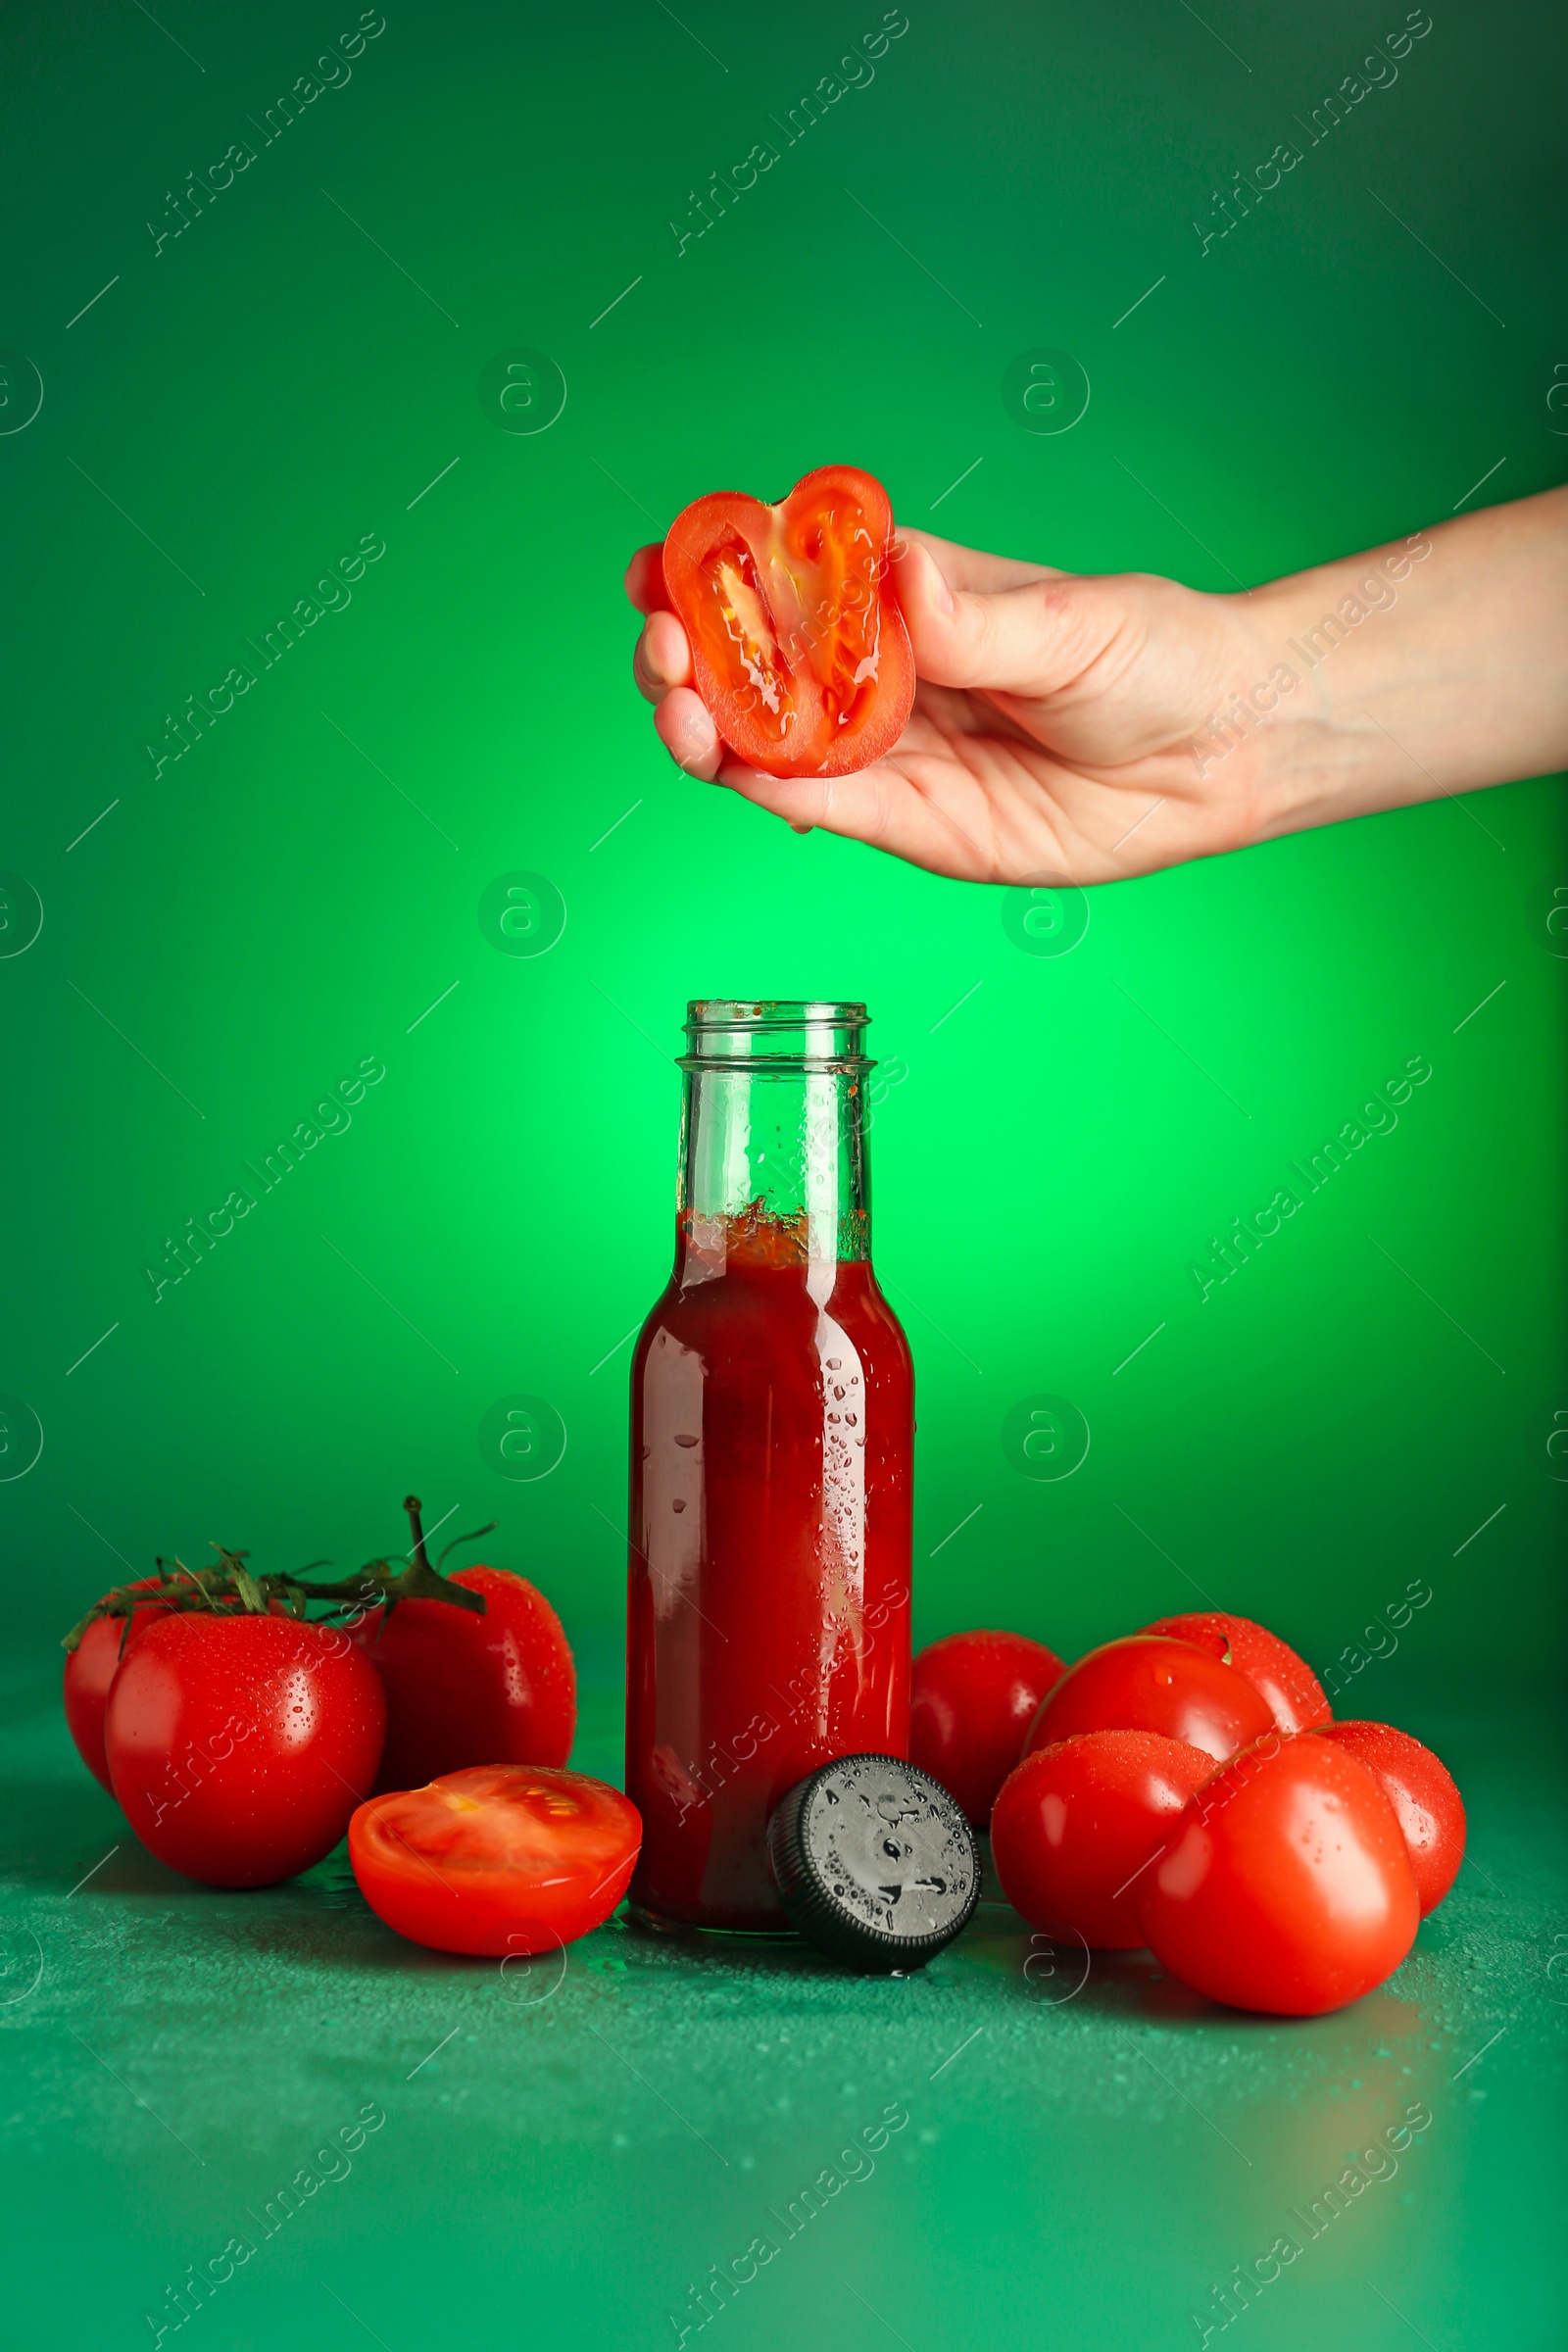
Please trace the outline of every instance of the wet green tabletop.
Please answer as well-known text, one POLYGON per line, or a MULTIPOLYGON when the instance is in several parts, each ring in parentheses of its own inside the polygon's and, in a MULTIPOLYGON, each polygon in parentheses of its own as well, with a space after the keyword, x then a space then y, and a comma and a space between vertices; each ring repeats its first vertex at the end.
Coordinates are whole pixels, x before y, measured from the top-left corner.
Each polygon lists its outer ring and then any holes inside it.
MULTIPOLYGON (((342 1850, 291 1886, 238 1896, 188 1885, 147 1858, 74 1758, 56 1705, 53 1661, 40 1655, 13 1670, 5 1725, 3 2053, 9 2255, 2 2341, 38 2352, 187 2341, 219 2352, 351 2346, 638 2347, 707 2340, 741 2348, 1059 2346, 1065 2352, 1188 2345, 1239 2328, 1250 2347, 1531 2352, 1563 2343, 1562 2055, 1568 1993, 1567 1908, 1542 1760, 1557 1756, 1553 1728, 1517 1706, 1492 1720, 1437 1705, 1405 1717, 1450 1758, 1470 1801, 1473 1858, 1396 1979, 1348 2012, 1301 2024, 1225 2013, 1186 1995, 1142 1955, 1083 1966, 1038 1945, 1000 1899, 925 1974, 895 1983, 851 1980, 797 1946, 663 1940, 617 1918, 560 1961, 523 1971, 420 1952, 386 1932, 360 1900, 342 1850), (218 2279, 205 2300, 169 2298, 195 2270, 218 2279), (1216 2300, 1240 2266, 1253 2277, 1250 2302, 1216 2300)), ((588 1690, 575 1763, 615 1775, 620 1696, 608 1678, 588 1690)))

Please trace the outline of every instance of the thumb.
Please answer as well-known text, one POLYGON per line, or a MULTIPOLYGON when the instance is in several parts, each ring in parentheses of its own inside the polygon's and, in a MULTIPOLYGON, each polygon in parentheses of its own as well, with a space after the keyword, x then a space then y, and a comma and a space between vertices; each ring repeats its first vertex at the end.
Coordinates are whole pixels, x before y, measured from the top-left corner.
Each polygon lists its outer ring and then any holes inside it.
POLYGON ((911 539, 898 574, 898 593, 921 679, 940 686, 982 689, 1024 697, 1045 696, 1068 683, 1084 666, 1082 584, 1069 574, 1038 579, 987 593, 951 588, 930 549, 911 539))

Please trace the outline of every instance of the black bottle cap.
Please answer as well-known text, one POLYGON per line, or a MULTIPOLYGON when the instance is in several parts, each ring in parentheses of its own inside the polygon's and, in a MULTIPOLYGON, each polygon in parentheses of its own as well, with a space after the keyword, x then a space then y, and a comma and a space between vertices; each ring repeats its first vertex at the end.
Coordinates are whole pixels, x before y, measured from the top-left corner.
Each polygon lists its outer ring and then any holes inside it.
POLYGON ((905 1759, 879 1754, 858 1754, 828 1762, 795 1785, 778 1803, 767 1826, 769 1867, 781 1903, 793 1926, 830 1957, 863 1974, 891 1974, 920 1968, 958 1935, 973 1913, 981 1888, 981 1865, 973 1833, 955 1799, 930 1776, 905 1759))

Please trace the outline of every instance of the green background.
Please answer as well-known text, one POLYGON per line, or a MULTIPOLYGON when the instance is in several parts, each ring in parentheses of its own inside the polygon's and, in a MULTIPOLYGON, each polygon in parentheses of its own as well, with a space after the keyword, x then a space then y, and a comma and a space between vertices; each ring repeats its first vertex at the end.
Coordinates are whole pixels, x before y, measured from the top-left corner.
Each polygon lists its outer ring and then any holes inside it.
POLYGON ((13 1986, 36 1934, 48 1965, 13 2005, 20 2197, 36 2216, 17 2340, 129 2342, 178 2272, 378 2085, 394 2122, 308 2255, 280 2255, 193 2323, 213 2342, 517 2341, 653 2343, 707 2264, 727 2260, 855 2126, 901 2096, 913 2120, 881 2171, 722 2322, 737 2342, 990 2342, 1001 2326, 1078 2345, 1197 2340, 1185 2316, 1415 2081, 1439 2121, 1353 2253, 1306 2263, 1247 2318, 1259 2343, 1404 2341, 1356 2266, 1438 2346, 1553 2341, 1552 2163, 1540 2140, 1560 1905, 1540 1873, 1538 1703, 1560 1667, 1563 984, 1545 918, 1568 869, 1559 782, 1536 779, 1092 893, 1088 935, 1064 957, 1020 953, 1000 892, 953 884, 772 820, 672 769, 630 684, 624 560, 706 488, 773 494, 827 460, 869 466, 906 522, 1074 569, 1144 568, 1226 591, 1446 518, 1560 480, 1562 19, 1544 6, 1452 10, 1320 145, 1298 127, 1402 9, 910 7, 909 28, 804 138, 775 125, 882 12, 409 5, 270 145, 256 124, 358 11, 22 4, 5 17, 7 278, 0 341, 42 376, 42 410, 0 445, 10 600, 2 866, 42 903, 37 940, 0 964, 7 1108, 0 1392, 42 1425, 42 1456, 0 1488, 16 1784, 13 1986), (1066 2004, 1041 2001, 1005 1912, 898 2000, 792 1959, 677 1958, 614 1928, 575 1954, 560 1998, 534 2006, 382 1936, 334 1863, 276 1896, 212 1898, 125 1850, 66 1904, 119 1822, 64 1745, 49 1642, 108 1581, 221 1538, 270 1568, 394 1547, 411 1485, 447 1531, 500 1518, 486 1555, 533 1575, 562 1608, 590 1687, 581 1761, 615 1770, 626 1339, 667 1272, 683 1004, 723 994, 863 996, 888 1083, 874 1128, 875 1259, 908 1326, 919 1377, 916 1634, 1010 1623, 1068 1652, 1204 1594, 1274 1623, 1322 1666, 1419 1576, 1434 1597, 1352 1701, 1446 1741, 1471 1797, 1480 1859, 1393 1989, 1314 2029, 1187 2013, 1126 1962, 1066 2004), (1187 1266, 1417 1054, 1433 1078, 1255 1261, 1200 1305, 1187 1266), (161 1300, 146 1270, 368 1056, 385 1078, 161 1300), (1022 431, 1001 399, 1008 363, 1038 345, 1072 352, 1094 387, 1087 415, 1057 438, 1022 431), (1093 1437, 1071 1479, 1020 1477, 1001 1443, 1008 1411, 1037 1392, 1070 1397, 1093 1437), (503 955, 477 917, 488 885, 518 869, 548 876, 568 913, 548 955, 503 955), (567 1434, 559 1468, 518 1483, 479 1446, 486 1410, 517 1393, 548 1400, 567 1434), (480 378, 518 346, 551 355, 568 397, 547 432, 501 431, 480 378), (387 552, 270 670, 245 650, 368 532, 387 552), (1199 251, 1214 189, 1295 137, 1303 160, 1232 236, 1199 251), (153 772, 166 715, 248 660, 258 682, 183 759, 153 772), (682 254, 691 195, 769 138, 779 162, 682 254), (175 239, 166 198, 241 139, 257 160, 175 239), (984 2067, 928 2076, 975 2024, 984 2067), (1224 2110, 1252 2180, 1194 2119, 1224 2110), (405 2088, 407 2068, 461 2015, 466 2032, 405 2088), (1116 2033, 1167 2037, 1157 2080, 1116 2033), (1508 2038, 1450 2088, 1451 2070, 1500 2023, 1508 2038), (191 2175, 142 2098, 203 2153, 191 2175), (725 2150, 721 2174, 663 2099, 725 2150))

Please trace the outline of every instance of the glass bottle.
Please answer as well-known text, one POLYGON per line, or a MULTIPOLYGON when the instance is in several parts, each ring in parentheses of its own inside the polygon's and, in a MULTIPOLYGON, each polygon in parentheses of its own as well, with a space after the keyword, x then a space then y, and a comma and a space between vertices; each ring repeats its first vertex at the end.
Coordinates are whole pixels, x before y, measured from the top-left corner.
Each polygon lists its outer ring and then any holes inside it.
POLYGON ((778 1932, 786 1925, 767 1874, 763 1833, 777 1797, 820 1762, 861 1750, 907 1754, 913 1391, 908 1344, 871 1270, 862 1004, 696 1002, 688 1009, 675 1261, 669 1284, 644 1324, 632 1360, 626 1790, 643 1814, 645 1840, 630 1891, 635 1905, 657 1918, 726 1931, 778 1932))

